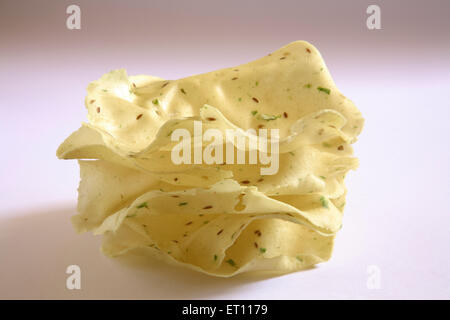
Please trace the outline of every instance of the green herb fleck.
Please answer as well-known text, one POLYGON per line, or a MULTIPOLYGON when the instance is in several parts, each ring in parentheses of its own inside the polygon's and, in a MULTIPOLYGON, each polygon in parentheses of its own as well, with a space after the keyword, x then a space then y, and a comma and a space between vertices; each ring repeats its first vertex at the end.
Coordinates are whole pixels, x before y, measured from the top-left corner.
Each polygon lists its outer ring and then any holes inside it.
POLYGON ((266 251, 266 248, 260 248, 260 252, 263 253, 267 252, 266 251))
POLYGON ((311 88, 312 85, 308 83, 309 84, 305 84, 304 87, 307 88, 311 88))
POLYGON ((154 99, 153 101, 152 99, 152 103, 155 105, 159 105, 159 100, 158 99, 154 99))
POLYGON ((320 176, 321 179, 326 180, 326 177, 324 176, 320 176))
POLYGON ((148 208, 148 203, 146 202, 144 202, 137 206, 138 209, 142 208, 146 207, 144 208, 148 208))
POLYGON ((236 263, 233 261, 235 260, 229 259, 225 261, 227 263, 234 267, 236 267, 236 263))
POLYGON ((325 142, 321 144, 323 145, 321 146, 327 147, 331 147, 331 145, 329 143, 325 142))
POLYGON ((259 112, 257 110, 253 110, 252 112, 251 110, 251 114, 254 116, 259 112))
POLYGON ((255 83, 255 86, 258 86, 259 84, 259 82, 257 80, 255 83))
POLYGON ((330 93, 330 89, 322 87, 319 86, 318 88, 317 86, 317 90, 325 93, 329 95, 330 93))
POLYGON ((188 204, 188 202, 183 202, 179 203, 179 206, 184 206, 188 204))
POLYGON ((204 221, 204 224, 208 224, 210 222, 208 221, 204 221))
POLYGON ((296 258, 298 261, 303 262, 303 259, 298 256, 296 258))
POLYGON ((328 209, 329 208, 327 199, 325 199, 322 195, 320 198, 320 202, 322 206, 323 207, 328 209))
POLYGON ((218 257, 215 253, 214 257, 214 261, 217 261, 218 257))
POLYGON ((275 120, 281 117, 281 115, 273 115, 263 114, 259 117, 263 120, 268 121, 275 120))
POLYGON ((186 94, 186 92, 184 88, 181 88, 180 91, 184 94, 186 94))
POLYGON ((241 96, 240 98, 239 96, 238 101, 241 102, 242 100, 241 96))
POLYGON ((292 152, 288 152, 293 156, 295 156, 295 153, 291 151, 292 152))

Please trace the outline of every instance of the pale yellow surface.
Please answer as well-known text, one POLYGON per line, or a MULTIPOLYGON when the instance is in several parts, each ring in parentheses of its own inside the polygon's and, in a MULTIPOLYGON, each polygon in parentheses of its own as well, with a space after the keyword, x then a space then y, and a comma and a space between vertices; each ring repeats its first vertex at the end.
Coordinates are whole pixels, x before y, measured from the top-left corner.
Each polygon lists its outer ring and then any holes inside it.
POLYGON ((358 165, 351 146, 362 129, 363 119, 353 103, 342 95, 335 86, 318 51, 308 43, 299 41, 290 44, 269 55, 250 63, 178 80, 167 80, 146 76, 128 77, 124 70, 112 71, 89 85, 86 100, 89 121, 63 142, 57 153, 62 159, 98 159, 94 161, 80 160, 81 180, 79 191, 78 215, 72 219, 77 231, 91 231, 104 237, 103 252, 114 257, 130 250, 145 249, 148 254, 216 276, 230 276, 240 272, 258 270, 289 272, 302 269, 330 259, 334 236, 341 226, 346 189, 343 183, 346 173, 358 165), (241 129, 275 128, 280 130, 280 170, 273 176, 260 176, 261 165, 174 165, 169 156, 174 143, 170 141, 170 132, 182 127, 192 133, 194 120, 202 121, 204 129, 241 129))

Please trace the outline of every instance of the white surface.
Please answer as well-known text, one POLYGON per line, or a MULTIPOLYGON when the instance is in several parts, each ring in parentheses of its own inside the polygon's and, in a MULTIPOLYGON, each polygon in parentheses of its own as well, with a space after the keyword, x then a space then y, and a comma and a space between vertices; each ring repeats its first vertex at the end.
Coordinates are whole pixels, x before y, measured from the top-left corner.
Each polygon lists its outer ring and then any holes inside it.
POLYGON ((0 2, 0 153, 0 298, 135 298, 210 299, 395 298, 450 298, 450 212, 449 189, 450 167, 449 134, 450 108, 449 102, 450 64, 448 1, 379 1, 382 8, 382 30, 368 31, 365 24, 367 2, 361 1, 247 1, 192 1, 175 4, 171 1, 78 1, 82 8, 82 31, 69 31, 65 27, 67 1, 42 1, 36 2, 12 0, 0 2), (267 279, 242 275, 229 279, 218 279, 187 270, 137 258, 108 259, 99 253, 100 239, 87 234, 76 235, 68 219, 75 213, 78 179, 77 162, 56 160, 55 152, 58 145, 87 118, 83 104, 87 84, 111 69, 125 67, 131 74, 146 73, 172 79, 251 61, 291 41, 301 39, 311 41, 321 51, 340 90, 358 106, 366 119, 366 125, 355 147, 355 155, 360 158, 360 168, 347 176, 349 190, 343 228, 338 234, 333 259, 310 270, 267 279), (67 265, 80 265, 82 274, 82 290, 69 291, 65 287, 67 265), (381 289, 367 289, 367 267, 376 265, 381 272, 381 289))
MULTIPOLYGON (((444 97, 448 79, 442 79, 428 86, 411 83, 406 87, 386 85, 382 87, 369 86, 365 89, 349 84, 341 89, 353 98, 367 119, 366 126, 355 147, 361 162, 360 168, 348 177, 349 192, 343 228, 338 235, 334 255, 330 261, 310 270, 268 279, 257 278, 244 275, 229 279, 218 279, 161 263, 138 258, 111 260, 99 253, 100 239, 87 234, 75 235, 68 218, 75 212, 78 171, 76 161, 58 161, 54 155, 57 144, 70 129, 42 126, 30 117, 23 118, 21 127, 9 126, 8 137, 3 133, 3 146, 17 157, 2 157, 3 182, 0 233, 0 298, 91 298, 260 299, 343 298, 450 298, 449 258, 448 245, 450 241, 449 194, 449 160, 447 122, 450 115, 444 97), (65 268, 71 264, 80 265, 82 273, 82 290, 69 291, 65 287, 65 268), (377 265, 381 271, 381 289, 367 289, 367 267, 377 265), (14 130, 29 127, 29 142, 25 145, 7 138, 21 135, 14 130)), ((42 109, 42 117, 51 116, 42 109)))

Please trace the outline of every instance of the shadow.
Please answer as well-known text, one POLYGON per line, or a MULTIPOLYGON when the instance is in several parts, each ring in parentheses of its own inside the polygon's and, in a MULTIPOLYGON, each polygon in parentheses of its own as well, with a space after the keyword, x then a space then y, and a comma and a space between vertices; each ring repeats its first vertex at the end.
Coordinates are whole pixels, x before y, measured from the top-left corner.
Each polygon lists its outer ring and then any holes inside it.
POLYGON ((232 296, 234 292, 240 291, 244 288, 254 286, 257 282, 280 276, 272 273, 244 273, 231 278, 219 278, 207 275, 182 267, 170 265, 164 262, 133 252, 114 259, 103 256, 100 251, 101 238, 88 233, 79 235, 74 232, 69 218, 77 212, 75 206, 60 206, 46 209, 1 213, 0 217, 0 254, 5 258, 0 267, 0 298, 5 299, 202 299, 214 298, 218 299, 232 296), (79 265, 81 270, 81 290, 67 290, 66 285, 67 276, 66 270, 69 265, 79 265))

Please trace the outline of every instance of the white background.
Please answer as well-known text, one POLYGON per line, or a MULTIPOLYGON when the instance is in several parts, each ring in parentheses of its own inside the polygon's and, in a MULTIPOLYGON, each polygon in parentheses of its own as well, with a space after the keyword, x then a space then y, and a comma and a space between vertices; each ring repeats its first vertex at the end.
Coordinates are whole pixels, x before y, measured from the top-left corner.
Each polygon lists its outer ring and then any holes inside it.
MULTIPOLYGON (((9 19, 0 19, 15 36, 7 37, 5 32, 0 64, 1 147, 0 170, 1 175, 0 240, 0 298, 52 298, 75 299, 85 298, 164 299, 289 299, 337 298, 342 299, 450 298, 449 254, 450 232, 449 178, 450 162, 448 123, 450 119, 449 102, 450 64, 447 32, 438 25, 448 14, 448 7, 433 2, 425 7, 393 7, 384 3, 383 30, 369 32, 365 27, 365 4, 354 5, 346 2, 346 6, 335 8, 339 23, 325 28, 322 22, 314 24, 315 17, 324 17, 318 8, 310 8, 312 17, 308 18, 308 11, 293 18, 288 8, 276 15, 286 24, 271 22, 277 31, 252 43, 233 40, 230 34, 238 35, 238 30, 224 31, 221 44, 208 46, 208 35, 197 33, 191 46, 176 41, 164 43, 158 49, 138 50, 142 44, 131 32, 124 40, 128 45, 137 44, 131 49, 122 48, 119 40, 94 19, 87 3, 81 4, 85 20, 79 35, 65 29, 65 6, 43 1, 48 7, 30 9, 24 5, 5 7, 16 15, 9 19), (68 219, 76 212, 78 169, 76 162, 56 160, 55 152, 58 145, 86 119, 83 103, 86 84, 113 68, 126 67, 130 74, 146 73, 168 78, 175 78, 250 61, 296 39, 310 40, 321 51, 340 90, 358 106, 366 120, 365 128, 354 147, 361 164, 358 170, 348 175, 347 186, 349 190, 343 228, 338 234, 333 259, 310 270, 271 278, 242 275, 229 279, 215 278, 141 257, 107 258, 99 253, 100 239, 89 234, 76 235, 68 219), (82 290, 66 290, 66 267, 72 264, 80 265, 82 274, 82 290), (381 289, 369 289, 367 269, 371 264, 379 268, 381 289), (301 17, 307 19, 315 28, 301 29, 301 17)), ((101 15, 102 23, 113 23, 108 17, 118 17, 122 11, 129 20, 148 9, 124 8, 116 4, 101 15)), ((206 20, 196 17, 183 20, 187 27, 206 20)), ((181 27, 166 29, 168 36, 180 33, 181 27)), ((264 18, 271 9, 264 5, 259 13, 264 18)), ((169 26, 178 20, 169 14, 165 21, 169 26)), ((200 27, 197 32, 214 32, 218 27, 211 24, 210 31, 200 27)), ((237 17, 237 23, 246 23, 244 15, 237 17)), ((159 13, 172 11, 163 7, 159 13)), ((259 34, 256 26, 252 32, 259 34)))

